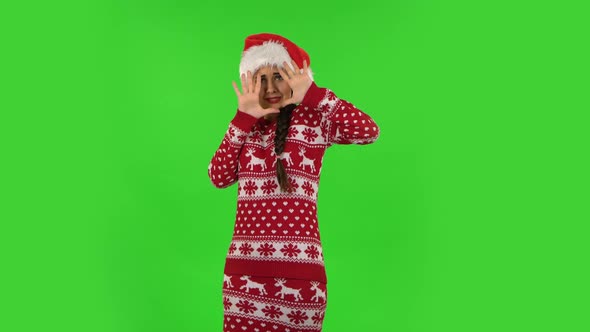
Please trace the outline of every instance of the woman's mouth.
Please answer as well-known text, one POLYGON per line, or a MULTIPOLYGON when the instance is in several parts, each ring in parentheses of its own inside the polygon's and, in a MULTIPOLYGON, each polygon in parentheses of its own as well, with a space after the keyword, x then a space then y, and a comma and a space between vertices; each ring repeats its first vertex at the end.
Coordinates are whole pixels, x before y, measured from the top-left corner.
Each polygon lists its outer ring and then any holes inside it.
POLYGON ((270 98, 265 98, 266 101, 271 104, 275 104, 279 102, 281 99, 281 97, 274 97, 270 98))

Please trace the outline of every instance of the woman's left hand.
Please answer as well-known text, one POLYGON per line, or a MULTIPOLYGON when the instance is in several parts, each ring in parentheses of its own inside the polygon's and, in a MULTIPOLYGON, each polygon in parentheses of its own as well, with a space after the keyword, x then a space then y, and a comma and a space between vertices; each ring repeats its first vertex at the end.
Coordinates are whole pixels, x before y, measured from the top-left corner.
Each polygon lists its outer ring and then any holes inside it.
POLYGON ((305 95, 312 83, 312 79, 310 77, 308 73, 308 67, 306 62, 304 59, 304 68, 300 69, 294 61, 291 62, 295 70, 294 70, 289 67, 287 62, 282 63, 285 65, 281 68, 279 70, 284 80, 287 81, 293 92, 291 97, 283 102, 283 106, 290 104, 297 104, 301 103, 305 95))

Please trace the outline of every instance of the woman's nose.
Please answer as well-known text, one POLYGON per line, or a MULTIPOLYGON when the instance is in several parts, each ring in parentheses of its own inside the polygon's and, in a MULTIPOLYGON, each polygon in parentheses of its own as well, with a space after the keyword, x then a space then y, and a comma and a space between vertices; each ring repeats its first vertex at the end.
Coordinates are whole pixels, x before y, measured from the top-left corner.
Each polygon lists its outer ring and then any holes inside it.
POLYGON ((266 84, 266 91, 267 93, 272 92, 276 92, 277 90, 275 85, 272 81, 266 84))

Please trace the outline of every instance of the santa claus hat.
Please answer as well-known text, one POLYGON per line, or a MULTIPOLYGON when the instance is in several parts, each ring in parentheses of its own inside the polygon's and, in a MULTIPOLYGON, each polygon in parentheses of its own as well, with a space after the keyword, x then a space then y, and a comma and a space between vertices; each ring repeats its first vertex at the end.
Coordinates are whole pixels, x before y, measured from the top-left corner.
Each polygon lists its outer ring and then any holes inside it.
POLYGON ((294 69, 291 63, 292 59, 301 70, 304 66, 303 61, 305 60, 308 66, 308 74, 313 81, 312 73, 310 67, 310 59, 308 53, 286 38, 279 35, 267 33, 261 33, 248 36, 245 41, 245 44, 240 63, 240 75, 245 74, 249 71, 253 73, 261 67, 268 65, 275 65, 282 69, 284 61, 288 62, 289 68, 294 69))

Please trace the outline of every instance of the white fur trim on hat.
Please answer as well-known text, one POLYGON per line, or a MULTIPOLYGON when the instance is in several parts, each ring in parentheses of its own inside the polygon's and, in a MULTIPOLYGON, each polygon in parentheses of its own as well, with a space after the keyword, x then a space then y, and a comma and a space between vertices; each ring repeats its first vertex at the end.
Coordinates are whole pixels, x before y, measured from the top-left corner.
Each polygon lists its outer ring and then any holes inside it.
MULTIPOLYGON (((239 69, 240 71, 240 75, 245 74, 249 71, 253 74, 261 67, 268 65, 275 65, 280 68, 283 68, 283 62, 286 62, 292 70, 294 69, 291 63, 292 59, 283 44, 275 41, 265 41, 262 45, 252 46, 242 53, 239 69)), ((313 77, 311 69, 308 66, 308 73, 313 82, 313 77)))

